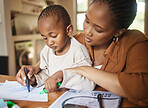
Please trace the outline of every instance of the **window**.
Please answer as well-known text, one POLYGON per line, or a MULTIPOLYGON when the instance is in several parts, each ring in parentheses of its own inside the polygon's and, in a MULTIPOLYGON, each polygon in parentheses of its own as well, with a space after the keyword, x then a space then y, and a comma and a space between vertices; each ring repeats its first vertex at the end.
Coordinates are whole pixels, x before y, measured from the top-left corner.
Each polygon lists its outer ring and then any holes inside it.
MULTIPOLYGON (((143 32, 144 32, 144 17, 145 13, 144 15, 145 11, 145 0, 136 0, 137 2, 137 14, 135 19, 129 28, 130 29, 137 29, 143 32)), ((76 0, 77 2, 77 31, 82 31, 83 29, 83 23, 85 18, 85 14, 88 8, 88 3, 89 5, 90 0, 76 0)))
POLYGON ((85 14, 88 8, 88 0, 77 0, 77 31, 82 31, 83 29, 83 23, 85 19, 85 14))
POLYGON ((144 0, 136 0, 137 2, 137 14, 135 19, 129 28, 130 29, 137 29, 143 32, 144 34, 144 23, 145 9, 145 4, 144 0))

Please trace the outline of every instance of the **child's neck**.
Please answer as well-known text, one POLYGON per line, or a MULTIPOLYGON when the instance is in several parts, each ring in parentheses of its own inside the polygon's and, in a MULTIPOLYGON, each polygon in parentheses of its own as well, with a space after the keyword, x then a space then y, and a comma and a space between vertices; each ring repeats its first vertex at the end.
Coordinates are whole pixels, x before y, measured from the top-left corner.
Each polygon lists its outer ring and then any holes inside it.
POLYGON ((69 50, 70 48, 71 43, 71 39, 70 36, 67 40, 67 41, 64 47, 62 47, 64 48, 59 51, 55 51, 55 55, 59 56, 62 55, 66 54, 69 50))

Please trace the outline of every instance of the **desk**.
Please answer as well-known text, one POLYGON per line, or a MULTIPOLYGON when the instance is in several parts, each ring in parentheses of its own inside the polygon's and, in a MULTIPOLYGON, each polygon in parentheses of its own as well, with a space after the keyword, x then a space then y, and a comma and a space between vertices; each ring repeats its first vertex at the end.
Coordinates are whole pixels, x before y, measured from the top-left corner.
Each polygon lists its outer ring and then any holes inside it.
MULTIPOLYGON (((14 100, 10 100, 22 108, 38 108, 36 107, 41 108, 47 108, 59 97, 67 90, 60 90, 62 91, 57 91, 52 93, 48 93, 48 102, 36 102, 26 101, 14 100)), ((4 81, 6 80, 12 81, 16 81, 16 80, 15 76, 0 75, 0 83, 6 82, 4 81)), ((136 107, 136 105, 132 104, 125 99, 123 99, 121 106, 121 107, 125 107, 123 108, 128 107, 136 107)), ((98 88, 95 90, 102 90, 104 89, 98 88)))

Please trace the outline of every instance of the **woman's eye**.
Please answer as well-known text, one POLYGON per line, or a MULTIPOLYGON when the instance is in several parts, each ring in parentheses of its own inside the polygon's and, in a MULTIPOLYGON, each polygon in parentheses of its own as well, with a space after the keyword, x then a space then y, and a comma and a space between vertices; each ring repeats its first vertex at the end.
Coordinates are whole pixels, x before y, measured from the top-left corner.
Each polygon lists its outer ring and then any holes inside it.
POLYGON ((88 25, 89 21, 86 19, 85 20, 85 21, 88 25))
POLYGON ((103 33, 103 31, 101 30, 94 29, 99 33, 103 33))

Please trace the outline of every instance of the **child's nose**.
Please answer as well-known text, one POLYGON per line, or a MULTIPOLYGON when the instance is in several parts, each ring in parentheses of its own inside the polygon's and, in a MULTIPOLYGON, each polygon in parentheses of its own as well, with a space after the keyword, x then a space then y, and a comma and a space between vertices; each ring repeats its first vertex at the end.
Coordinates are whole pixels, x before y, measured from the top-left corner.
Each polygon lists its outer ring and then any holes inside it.
POLYGON ((47 41, 48 46, 54 45, 52 44, 54 43, 53 40, 50 38, 48 38, 47 41))

